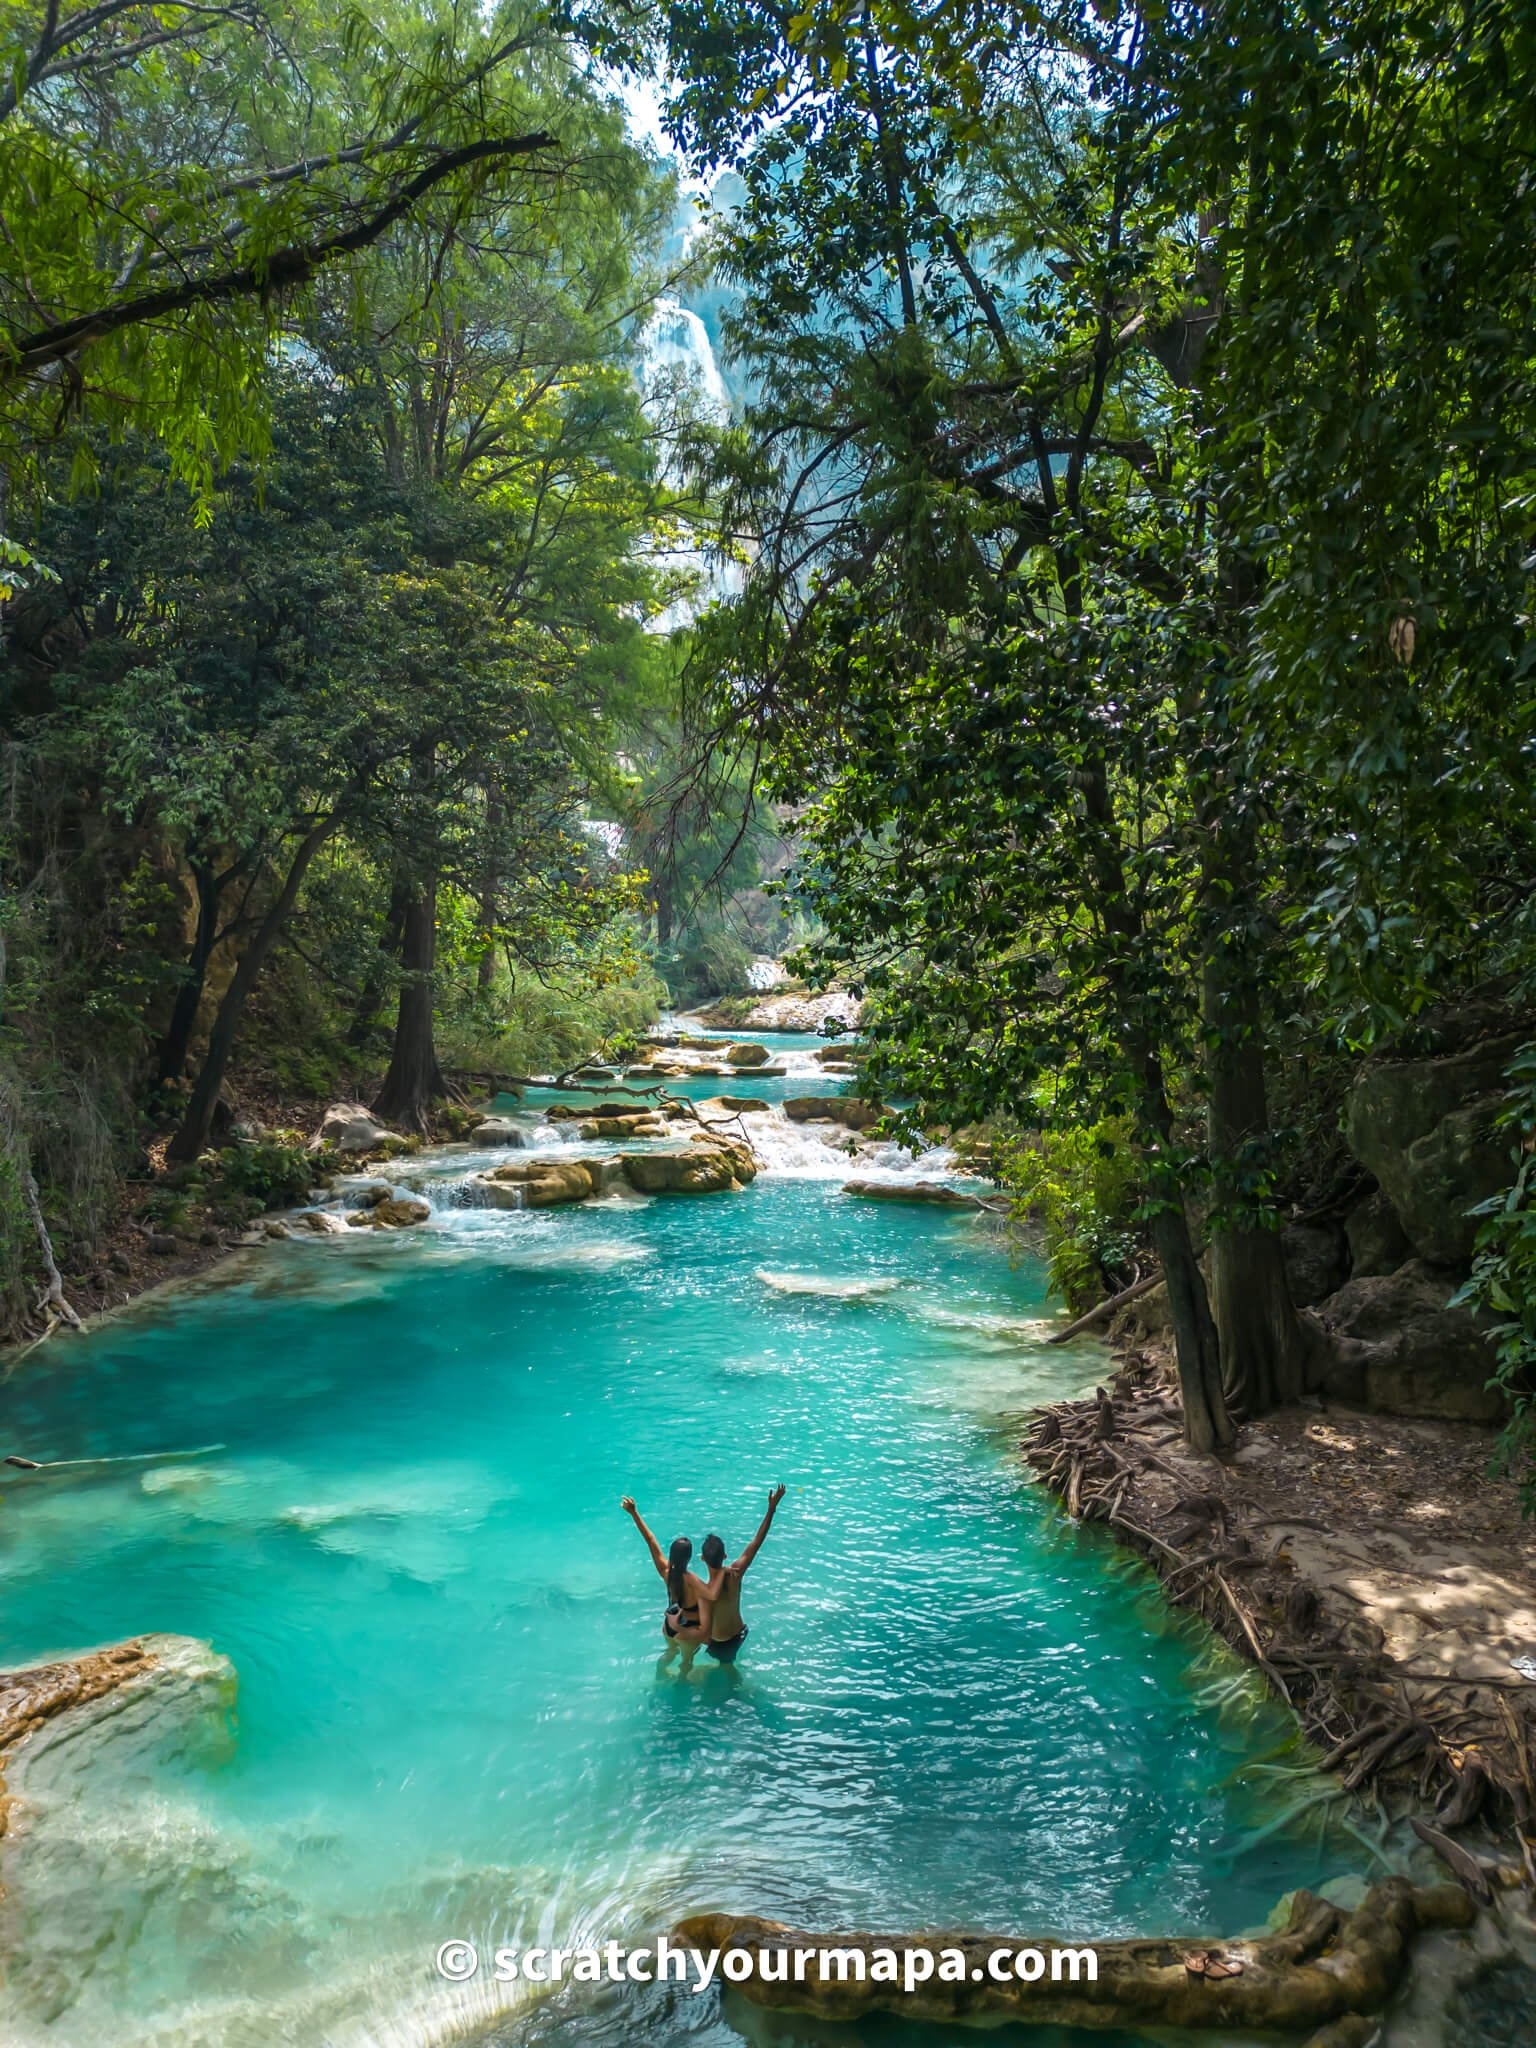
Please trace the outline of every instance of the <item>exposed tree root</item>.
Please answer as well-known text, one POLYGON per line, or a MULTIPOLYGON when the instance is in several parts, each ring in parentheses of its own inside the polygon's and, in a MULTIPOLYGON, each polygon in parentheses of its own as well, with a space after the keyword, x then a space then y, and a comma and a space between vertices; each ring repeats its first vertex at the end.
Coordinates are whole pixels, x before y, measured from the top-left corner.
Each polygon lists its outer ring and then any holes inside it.
POLYGON ((1425 1930, 1470 1926, 1476 1909, 1458 1886, 1417 1888, 1397 1876, 1375 1885, 1350 1914, 1302 1891, 1295 1894, 1288 1924, 1277 1934, 1213 1944, 1207 1939, 1113 1941, 1096 1945, 1096 1981, 1066 1959, 1082 1945, 1035 1937, 933 1933, 920 1935, 812 1934, 752 1916, 705 1914, 681 1922, 675 1937, 695 1947, 746 1950, 752 1973, 737 1987, 756 2004, 844 2021, 879 2011, 938 2021, 1017 2019, 1036 2024, 1100 2029, 1162 2027, 1208 2029, 1225 2038, 1237 2032, 1322 2030, 1321 2048, 1344 2048, 1369 2036, 1348 2023, 1381 2011, 1405 1973, 1416 1937, 1425 1930), (1016 1955, 1027 1948, 1045 1959, 1037 1979, 1022 1982, 1013 1967, 1016 1955), (901 1958, 897 1973, 873 1982, 878 1950, 901 1958), (914 1958, 909 1990, 905 1957, 914 1958), (846 1959, 821 1965, 831 1952, 846 1959), (958 1951, 964 1964, 943 1960, 958 1951))
POLYGON ((23 1166, 19 1174, 22 1194, 37 1237, 47 1285, 38 1297, 37 1308, 45 1320, 44 1337, 51 1334, 53 1327, 61 1322, 76 1330, 82 1328, 81 1319, 65 1297, 62 1278, 54 1256, 51 1239, 42 1210, 36 1180, 29 1166, 23 1166))
POLYGON ((1281 1537, 1268 1541, 1269 1524, 1246 1514, 1240 1482, 1228 1489, 1222 1466, 1210 1464, 1210 1481, 1159 1456, 1152 1444, 1166 1429, 1162 1392, 1151 1364, 1134 1358, 1094 1398, 1055 1405, 1036 1416, 1023 1450, 1028 1462, 1076 1520, 1104 1522, 1159 1573, 1169 1600, 1197 1612, 1260 1670, 1324 1750, 1323 1768, 1341 1771, 1341 1790, 1374 1798, 1390 1790, 1407 1803, 1434 1803, 1437 1826, 1424 1836, 1474 1894, 1486 1883, 1475 1860, 1443 1833, 1479 1821, 1512 1841, 1536 1890, 1536 1696, 1529 1685, 1458 1677, 1394 1661, 1356 1617, 1330 1612, 1314 1586, 1294 1575, 1281 1537))

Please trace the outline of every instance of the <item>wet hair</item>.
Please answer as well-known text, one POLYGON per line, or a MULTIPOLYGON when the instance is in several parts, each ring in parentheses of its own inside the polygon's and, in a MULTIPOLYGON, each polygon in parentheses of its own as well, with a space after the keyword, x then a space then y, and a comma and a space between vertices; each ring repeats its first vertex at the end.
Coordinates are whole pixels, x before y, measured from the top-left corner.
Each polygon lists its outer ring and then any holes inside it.
POLYGON ((718 1534, 710 1533, 705 1537, 702 1547, 702 1557, 705 1564, 712 1570, 724 1564, 726 1553, 726 1547, 723 1540, 718 1534))
POLYGON ((680 1608, 687 1606, 686 1580, 685 1573, 693 1553, 692 1541, 683 1535, 673 1540, 669 1550, 667 1584, 669 1599, 680 1608))

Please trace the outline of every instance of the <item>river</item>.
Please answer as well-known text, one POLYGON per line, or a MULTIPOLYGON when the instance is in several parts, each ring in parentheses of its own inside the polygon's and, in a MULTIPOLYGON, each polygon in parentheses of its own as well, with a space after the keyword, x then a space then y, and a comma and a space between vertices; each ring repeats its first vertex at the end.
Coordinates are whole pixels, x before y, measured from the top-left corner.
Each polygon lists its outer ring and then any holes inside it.
MULTIPOLYGON (((1337 1843, 1260 1832, 1276 1796, 1260 1759, 1297 1760, 1292 1722, 1096 1534, 1072 1529, 1015 1464, 1018 1414, 1103 1369, 1094 1347, 1043 1348, 1055 1314, 1034 1261, 1014 1262, 985 1218, 844 1197, 841 1155, 776 1112, 748 1119, 768 1167, 747 1191, 515 1213, 467 1205, 467 1178, 492 1158, 450 1148, 391 1170, 435 1205, 417 1231, 281 1242, 23 1364, 5 1387, 9 1439, 37 1457, 135 1460, 0 1487, 0 1660, 10 1665, 152 1629, 206 1641, 234 1670, 194 1656, 180 1681, 37 1744, 11 1777, 24 1802, 2 1854, 5 2039, 21 2048, 427 2048, 482 2015, 482 2040, 542 2048, 941 2038, 915 2026, 859 2034, 762 2018, 730 1998, 437 1982, 430 1958, 448 1936, 494 1945, 636 1938, 704 1906, 757 1910, 813 1927, 959 1925, 1093 1937, 1256 1924, 1285 1890, 1350 1868, 1337 1843), (618 1500, 633 1492, 662 1541, 715 1529, 739 1549, 778 1479, 789 1493, 746 1589, 751 1636, 737 1668, 658 1669, 662 1589, 618 1500)), ((807 1074, 689 1085, 694 1094, 807 1092, 807 1074)), ((535 1142, 560 1147, 536 1099, 517 1108, 535 1142)), ((809 1041, 776 1040, 806 1072, 809 1041)))

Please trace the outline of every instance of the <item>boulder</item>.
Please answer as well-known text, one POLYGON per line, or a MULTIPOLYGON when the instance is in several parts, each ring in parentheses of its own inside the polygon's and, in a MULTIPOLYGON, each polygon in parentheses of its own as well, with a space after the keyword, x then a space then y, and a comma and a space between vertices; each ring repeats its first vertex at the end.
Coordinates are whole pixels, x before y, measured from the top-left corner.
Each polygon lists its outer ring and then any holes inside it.
POLYGON ((349 1227, 344 1217, 335 1211, 307 1210, 300 1213, 293 1218, 294 1226, 315 1235, 340 1234, 345 1235, 349 1227))
POLYGON ((577 1125, 577 1135, 584 1141, 664 1137, 670 1134, 666 1119, 657 1112, 647 1110, 616 1116, 594 1117, 577 1125))
POLYGON ((366 1106, 355 1102, 341 1102, 331 1105, 326 1111, 310 1149, 317 1150, 330 1146, 344 1154, 361 1154, 379 1150, 392 1134, 376 1121, 366 1106))
POLYGON ((1529 1031, 1504 1034, 1445 1057, 1381 1062, 1366 1069, 1352 1087, 1347 1110, 1347 1138, 1356 1157, 1374 1174, 1415 1253, 1430 1263, 1465 1267, 1470 1261, 1480 1220, 1467 1212, 1511 1183, 1510 1137, 1495 1127, 1504 1091, 1504 1069, 1529 1031))
POLYGON ((823 1067, 853 1065, 856 1059, 862 1056, 862 1049, 853 1045, 832 1044, 816 1049, 812 1055, 813 1059, 823 1067))
POLYGON ((1347 1243, 1341 1230, 1323 1225, 1292 1224, 1284 1228, 1281 1234, 1282 1253, 1293 1300, 1298 1307, 1312 1306, 1325 1299, 1344 1283, 1350 1269, 1347 1243))
POLYGON ((1320 1305, 1315 1314, 1335 1343, 1322 1355, 1313 1377, 1319 1389, 1354 1405, 1389 1414, 1479 1422, 1497 1422, 1505 1412, 1503 1398, 1485 1385, 1495 1365, 1491 1342, 1473 1311, 1448 1306, 1457 1276, 1419 1261, 1410 1261, 1391 1275, 1355 1276, 1320 1305))
POLYGON ((431 1214, 430 1205, 425 1201, 412 1197, 397 1197, 390 1195, 383 1200, 355 1212, 347 1218, 348 1225, 384 1230, 394 1230, 423 1223, 431 1214))
POLYGON ((468 1142, 481 1147, 524 1147, 527 1141, 525 1131, 508 1117, 488 1117, 468 1132, 468 1142))
POLYGON ((1379 1190, 1375 1190, 1348 1213, 1343 1225, 1350 1252, 1350 1274, 1352 1278, 1380 1276, 1393 1273, 1411 1257, 1413 1249, 1391 1204, 1379 1190))
MULTIPOLYGON (((722 1095, 704 1100, 696 1105, 700 1113, 712 1111, 733 1115, 767 1112, 772 1106, 763 1098, 722 1095)), ((684 1110, 680 1113, 685 1116, 688 1111, 684 1110)))
POLYGON ((626 1153, 621 1156, 624 1171, 633 1188, 649 1194, 729 1191, 756 1178, 756 1159, 746 1145, 710 1134, 699 1134, 687 1148, 664 1153, 626 1153))
POLYGON ((733 1068, 748 1068, 765 1066, 769 1063, 771 1055, 764 1045, 753 1043, 731 1044, 725 1055, 726 1063, 733 1068))
POLYGON ((782 1106, 787 1117, 794 1122, 829 1121, 856 1132, 867 1130, 888 1113, 885 1105, 850 1096, 809 1095, 786 1099, 782 1106))
POLYGON ((973 1208, 977 1205, 976 1198, 939 1183, 921 1180, 884 1182, 856 1179, 843 1184, 843 1194, 876 1200, 973 1208))
POLYGON ((389 1184, 380 1181, 367 1184, 357 1192, 354 1198, 359 1208, 369 1208, 389 1198, 393 1191, 389 1184))
POLYGON ((581 1082, 608 1083, 615 1082, 619 1077, 615 1069, 601 1066, 590 1066, 579 1069, 573 1078, 581 1082))
POLYGON ((585 1161, 531 1159, 496 1167, 477 1177, 477 1182, 490 1206, 514 1209, 555 1206, 587 1199, 595 1192, 594 1178, 585 1161))

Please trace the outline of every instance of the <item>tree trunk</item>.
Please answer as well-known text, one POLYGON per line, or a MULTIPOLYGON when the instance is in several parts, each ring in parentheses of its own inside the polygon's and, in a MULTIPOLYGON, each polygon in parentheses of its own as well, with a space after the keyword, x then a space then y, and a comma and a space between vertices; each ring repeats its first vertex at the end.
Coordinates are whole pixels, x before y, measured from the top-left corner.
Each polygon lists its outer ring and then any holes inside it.
POLYGON ((1270 1133, 1260 1005, 1251 977, 1228 943, 1218 940, 1207 956, 1204 981, 1205 1017, 1210 1044, 1208 1125, 1215 1197, 1211 1220, 1212 1297, 1227 1397, 1242 1414, 1252 1417, 1297 1400, 1304 1391, 1308 1339, 1293 1302, 1276 1219, 1267 1191, 1270 1133))
POLYGON ((203 994, 208 964, 218 935, 218 917, 223 884, 209 861, 189 861, 196 887, 197 919, 187 963, 156 1058, 157 1085, 178 1079, 185 1068, 203 994))
POLYGON ((361 1051, 366 1047, 382 1004, 388 975, 384 964, 385 960, 398 960, 410 894, 408 885, 398 874, 393 883, 376 959, 366 972, 353 1019, 347 1033, 347 1045, 354 1050, 361 1051))
MULTIPOLYGON (((1136 1122, 1148 1168, 1152 1239, 1168 1288, 1186 1440, 1197 1450, 1208 1453, 1231 1444, 1236 1433, 1224 1398, 1217 1331, 1189 1229, 1183 1189, 1172 1162, 1176 1149, 1162 1057, 1144 1021, 1143 999, 1129 983, 1123 959, 1105 966, 1117 1009, 1120 1050, 1136 1091, 1136 1122)), ((1133 956, 1144 938, 1139 913, 1126 891, 1119 834, 1102 759, 1087 763, 1084 786, 1085 807, 1098 832, 1092 855, 1105 926, 1124 942, 1127 957, 1133 956)))
POLYGON ((437 1059, 433 1023, 437 880, 434 874, 408 899, 402 934, 402 979, 392 1058, 383 1084, 372 1106, 376 1114, 414 1130, 426 1131, 429 1104, 448 1093, 437 1059))
POLYGON ((168 1148, 168 1158, 179 1161, 194 1161, 208 1144, 214 1115, 245 1006, 276 940, 292 911, 307 869, 326 840, 341 826, 339 811, 311 828, 297 849, 283 886, 250 940, 216 1014, 205 1059, 182 1123, 168 1148))

